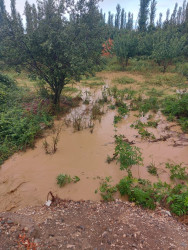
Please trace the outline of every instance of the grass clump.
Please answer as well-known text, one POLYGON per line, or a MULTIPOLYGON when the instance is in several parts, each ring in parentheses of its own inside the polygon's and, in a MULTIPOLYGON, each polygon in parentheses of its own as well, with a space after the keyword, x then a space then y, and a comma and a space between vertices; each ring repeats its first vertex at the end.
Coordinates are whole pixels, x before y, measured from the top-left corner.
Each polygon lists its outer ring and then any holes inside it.
POLYGON ((69 183, 74 182, 72 183, 76 183, 81 180, 80 179, 78 176, 74 176, 73 179, 70 175, 64 174, 59 174, 56 179, 57 181, 57 185, 59 185, 59 187, 62 187, 69 183))
POLYGON ((148 167, 147 165, 148 173, 149 173, 154 176, 158 176, 157 168, 156 167, 154 163, 152 162, 148 167))
POLYGON ((122 116, 114 116, 114 122, 113 120, 114 125, 115 125, 122 120, 122 116))

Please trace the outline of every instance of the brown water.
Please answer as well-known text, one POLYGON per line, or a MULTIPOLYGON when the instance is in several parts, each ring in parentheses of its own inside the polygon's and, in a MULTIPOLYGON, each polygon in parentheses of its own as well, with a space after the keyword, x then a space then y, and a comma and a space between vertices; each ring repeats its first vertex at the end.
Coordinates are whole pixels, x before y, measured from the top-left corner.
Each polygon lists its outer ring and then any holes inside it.
MULTIPOLYGON (((119 164, 113 161, 110 165, 106 163, 107 155, 113 156, 114 146, 114 134, 124 134, 129 140, 134 141, 136 146, 140 147, 143 154, 144 162, 144 166, 133 166, 133 175, 136 177, 145 178, 157 182, 157 178, 150 175, 147 171, 146 167, 153 161, 159 170, 160 178, 164 181, 169 181, 169 176, 165 169, 165 162, 183 163, 188 166, 188 136, 183 134, 177 126, 166 132, 165 127, 173 124, 168 124, 164 117, 158 112, 155 119, 160 119, 160 123, 157 129, 147 129, 151 132, 153 132, 158 139, 161 135, 171 134, 171 138, 164 142, 149 142, 140 138, 137 131, 129 126, 138 119, 134 116, 137 112, 131 112, 129 116, 117 125, 117 131, 114 130, 113 122, 115 111, 108 110, 102 117, 101 122, 95 122, 94 132, 91 134, 88 128, 78 132, 74 132, 72 127, 67 127, 63 125, 59 140, 57 152, 53 155, 47 155, 44 150, 43 145, 44 139, 37 140, 35 149, 30 149, 25 152, 17 153, 4 163, 0 171, 0 211, 13 210, 27 206, 40 205, 45 203, 48 192, 51 191, 60 198, 78 200, 100 200, 100 193, 95 194, 95 190, 99 187, 101 180, 107 176, 111 176, 115 185, 118 181, 127 174, 123 171, 119 171, 119 164), (56 178, 59 173, 80 176, 80 180, 77 184, 72 183, 60 188, 56 183, 56 178)), ((111 80, 115 77, 119 76, 128 75, 125 73, 100 73, 99 75, 105 78, 106 84, 111 84, 111 80)), ((82 114, 86 114, 88 109, 88 105, 82 105, 78 108, 74 109, 68 117, 76 113, 82 114)), ((50 130, 45 132, 45 137, 49 143, 54 133, 50 130)), ((94 99, 100 97, 100 90, 91 90, 94 99)), ((55 123, 55 127, 63 123, 63 118, 55 123)), ((142 76, 131 76, 138 78, 141 82, 142 76)), ((147 116, 140 119, 147 119, 147 116)))

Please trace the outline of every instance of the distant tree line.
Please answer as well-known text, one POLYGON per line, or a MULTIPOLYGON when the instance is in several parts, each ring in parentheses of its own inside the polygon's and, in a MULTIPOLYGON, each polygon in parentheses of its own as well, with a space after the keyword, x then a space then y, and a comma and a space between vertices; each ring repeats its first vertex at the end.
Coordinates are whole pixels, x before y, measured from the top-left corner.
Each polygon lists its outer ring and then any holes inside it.
POLYGON ((109 12, 107 20, 101 9, 101 13, 106 27, 106 38, 114 39, 114 51, 119 60, 120 63, 124 69, 128 64, 129 58, 137 56, 141 56, 153 59, 160 65, 163 67, 163 72, 165 72, 168 66, 174 58, 182 56, 186 59, 188 58, 188 4, 186 0, 184 0, 183 5, 178 7, 176 2, 173 12, 170 15, 170 9, 167 10, 165 19, 161 13, 156 21, 157 0, 140 0, 140 7, 138 16, 136 21, 134 21, 133 13, 127 12, 118 4, 116 8, 116 14, 114 15, 109 12))

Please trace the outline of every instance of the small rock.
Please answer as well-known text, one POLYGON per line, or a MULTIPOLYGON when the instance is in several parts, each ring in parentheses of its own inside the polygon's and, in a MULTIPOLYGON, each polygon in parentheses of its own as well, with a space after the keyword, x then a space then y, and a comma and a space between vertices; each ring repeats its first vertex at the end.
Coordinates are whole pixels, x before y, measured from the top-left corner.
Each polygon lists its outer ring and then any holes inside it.
POLYGON ((180 245, 184 247, 187 247, 187 244, 183 242, 180 244, 180 245))
POLYGON ((7 223, 9 224, 13 224, 13 221, 12 220, 8 220, 7 223))
POLYGON ((28 230, 28 227, 24 227, 24 231, 27 232, 28 232, 29 228, 28 230))
POLYGON ((72 245, 68 244, 67 247, 67 249, 75 249, 75 245, 72 245))
POLYGON ((107 236, 108 233, 106 232, 107 231, 103 232, 102 236, 103 238, 107 236))
POLYGON ((76 227, 83 230, 86 228, 84 226, 80 225, 76 227))

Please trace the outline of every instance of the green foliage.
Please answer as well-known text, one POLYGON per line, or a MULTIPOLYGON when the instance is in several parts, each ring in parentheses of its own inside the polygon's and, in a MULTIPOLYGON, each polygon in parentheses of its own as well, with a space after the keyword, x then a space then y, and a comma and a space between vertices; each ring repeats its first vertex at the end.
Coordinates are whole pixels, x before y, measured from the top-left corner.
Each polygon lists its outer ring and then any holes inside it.
POLYGON ((131 177, 125 177, 124 179, 120 180, 119 184, 117 186, 119 191, 121 195, 128 195, 129 201, 135 202, 136 204, 146 208, 155 209, 156 206, 155 203, 154 199, 152 198, 153 194, 153 190, 152 190, 150 185, 144 183, 148 183, 146 182, 140 182, 137 186, 136 183, 138 183, 138 180, 130 178, 131 177))
POLYGON ((114 83, 123 84, 121 85, 126 84, 130 84, 135 82, 136 81, 132 78, 125 76, 120 78, 115 78, 113 81, 114 83))
POLYGON ((171 211, 175 214, 179 216, 181 216, 185 214, 187 214, 188 210, 188 189, 187 191, 179 194, 173 194, 167 198, 167 203, 169 204, 170 208, 171 211))
POLYGON ((71 176, 66 174, 59 174, 56 179, 57 181, 57 185, 58 183, 59 187, 62 187, 69 183, 73 182, 76 183, 81 180, 80 179, 78 176, 74 176, 72 179, 71 176))
POLYGON ((185 42, 185 37, 182 36, 175 32, 172 32, 170 29, 166 31, 162 30, 164 31, 159 30, 155 35, 154 44, 152 55, 153 59, 160 65, 163 66, 163 72, 165 72, 168 66, 172 61, 175 58, 179 56, 183 53, 183 50, 185 42))
POLYGON ((71 182, 72 179, 71 179, 70 175, 64 174, 59 174, 56 179, 57 180, 57 184, 61 187, 62 187, 67 184, 71 182))
POLYGON ((180 73, 188 79, 188 63, 186 62, 187 63, 179 64, 177 65, 176 70, 176 71, 180 73))
POLYGON ((101 54, 102 44, 104 40, 104 28, 102 24, 101 16, 97 7, 98 0, 88 1, 84 1, 80 0, 75 3, 68 0, 62 1, 47 1, 43 0, 38 2, 34 9, 27 1, 25 6, 26 24, 26 30, 24 30, 22 20, 15 8, 14 15, 10 15, 6 11, 3 16, 3 22, 4 26, 0 29, 1 45, 1 55, 8 65, 21 66, 27 67, 32 74, 44 80, 50 88, 53 94, 53 101, 55 105, 59 104, 61 92, 65 85, 73 80, 79 80, 83 74, 89 75, 100 69, 101 61, 101 54), (70 18, 66 18, 67 13, 70 13, 70 18))
POLYGON ((111 177, 106 177, 104 181, 101 184, 99 188, 101 196, 102 197, 104 201, 112 201, 114 200, 113 196, 117 191, 117 187, 115 186, 113 186, 110 184, 112 180, 111 181, 111 177))
POLYGON ((114 116, 114 120, 113 123, 116 124, 122 120, 122 116, 114 116))
POLYGON ((143 163, 142 155, 139 148, 131 145, 122 139, 125 138, 121 135, 115 137, 115 142, 116 144, 115 151, 114 155, 116 156, 118 162, 120 162, 120 169, 122 170, 126 170, 130 176, 131 175, 132 175, 131 171, 131 167, 134 165, 138 165, 143 163))
POLYGON ((115 36, 114 43, 114 50, 118 59, 119 62, 122 67, 122 69, 126 69, 125 68, 128 64, 128 62, 129 58, 133 57, 136 55, 137 41, 138 43, 137 38, 135 34, 135 32, 131 32, 127 33, 123 33, 116 37, 115 36))
POLYGON ((186 172, 186 167, 182 167, 182 164, 176 165, 168 163, 166 163, 166 168, 170 170, 170 175, 171 173, 170 177, 172 180, 177 179, 184 180, 188 179, 188 174, 186 172))
POLYGON ((143 128, 139 128, 138 133, 140 134, 142 139, 148 138, 155 139, 155 138, 154 134, 143 128))
POLYGON ((118 107, 118 112, 121 116, 125 116, 129 111, 126 105, 122 106, 124 107, 119 106, 121 107, 118 107))
POLYGON ((140 96, 136 97, 138 98, 133 98, 131 104, 131 109, 134 110, 139 110, 139 112, 145 114, 151 110, 155 112, 157 112, 159 108, 159 103, 157 97, 151 97, 147 99, 144 99, 140 96))
POLYGON ((2 164, 10 155, 19 150, 24 150, 28 147, 33 147, 36 137, 41 135, 42 130, 46 127, 51 126, 52 122, 52 117, 49 113, 49 109, 48 107, 50 103, 46 100, 42 100, 37 97, 33 97, 31 92, 27 89, 16 87, 14 82, 7 77, 1 77, 0 88, 0 94, 3 89, 6 97, 3 102, 0 103, 0 164, 2 164))
POLYGON ((188 95, 187 93, 180 96, 172 96, 165 98, 165 100, 163 102, 163 113, 169 117, 169 118, 174 119, 172 118, 177 118, 184 132, 188 132, 188 95))
POLYGON ((171 212, 179 216, 181 216, 188 213, 188 186, 186 185, 179 184, 173 187, 166 183, 159 182, 152 184, 146 180, 140 179, 134 179, 129 176, 122 178, 117 186, 119 191, 122 196, 127 195, 130 202, 134 202, 138 205, 142 206, 142 207, 151 209, 155 209, 157 202, 166 207, 170 209, 171 212))
MULTIPOLYGON (((180 75, 176 74, 171 74, 173 75, 157 75, 154 77, 150 77, 150 79, 148 79, 147 78, 146 83, 149 85, 164 86, 165 85, 173 87, 182 87, 180 86, 184 85, 186 79, 180 75)), ((153 96, 157 96, 156 90, 155 92, 153 89, 154 93, 153 91, 153 96)), ((158 95, 159 97, 160 92, 159 90, 158 95)), ((152 94, 151 91, 150 93, 152 94)))

